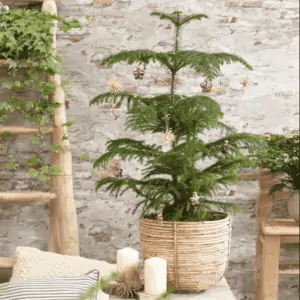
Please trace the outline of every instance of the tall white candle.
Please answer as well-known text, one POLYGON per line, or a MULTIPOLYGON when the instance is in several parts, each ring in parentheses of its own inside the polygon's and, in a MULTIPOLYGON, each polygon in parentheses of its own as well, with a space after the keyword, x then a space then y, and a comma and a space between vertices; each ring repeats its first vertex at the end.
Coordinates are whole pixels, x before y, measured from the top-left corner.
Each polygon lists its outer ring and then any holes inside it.
POLYGON ((146 260, 144 266, 144 289, 145 293, 149 295, 158 296, 166 292, 167 290, 167 264, 166 260, 158 257, 153 257, 146 260))
POLYGON ((119 271, 121 271, 126 268, 133 266, 138 266, 139 264, 139 251, 136 250, 132 248, 127 247, 117 251, 117 267, 119 271))

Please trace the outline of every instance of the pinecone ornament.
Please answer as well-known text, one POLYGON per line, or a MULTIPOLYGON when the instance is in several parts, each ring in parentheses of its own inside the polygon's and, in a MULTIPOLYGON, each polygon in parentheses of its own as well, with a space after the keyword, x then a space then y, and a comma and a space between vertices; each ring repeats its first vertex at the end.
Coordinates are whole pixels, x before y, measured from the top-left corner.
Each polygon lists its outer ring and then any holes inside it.
POLYGON ((229 152, 231 147, 229 141, 227 140, 225 140, 223 145, 222 148, 221 152, 225 155, 227 155, 229 152))
POLYGON ((137 67, 137 68, 133 73, 135 79, 138 80, 142 80, 145 73, 144 70, 140 69, 142 68, 137 67))
POLYGON ((199 198, 200 200, 200 198, 197 193, 198 192, 193 192, 192 198, 191 196, 190 199, 192 203, 193 207, 195 205, 199 205, 200 203, 199 198))
POLYGON ((202 90, 202 92, 203 92, 207 93, 211 91, 212 86, 211 82, 208 82, 208 80, 205 80, 204 82, 200 84, 200 86, 202 90))

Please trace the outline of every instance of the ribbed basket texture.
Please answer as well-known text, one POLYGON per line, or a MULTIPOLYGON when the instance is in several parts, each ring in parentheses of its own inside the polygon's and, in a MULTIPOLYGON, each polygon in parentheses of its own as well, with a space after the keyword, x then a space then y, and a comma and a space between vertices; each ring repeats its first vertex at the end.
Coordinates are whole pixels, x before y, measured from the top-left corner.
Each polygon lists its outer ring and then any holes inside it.
POLYGON ((224 216, 222 220, 199 222, 173 222, 165 221, 159 222, 155 220, 145 219, 140 219, 140 241, 141 255, 144 260, 155 256, 167 259, 168 285, 178 291, 193 292, 198 292, 206 290, 218 283, 222 278, 226 269, 230 250, 231 232, 231 221, 229 216, 224 216))

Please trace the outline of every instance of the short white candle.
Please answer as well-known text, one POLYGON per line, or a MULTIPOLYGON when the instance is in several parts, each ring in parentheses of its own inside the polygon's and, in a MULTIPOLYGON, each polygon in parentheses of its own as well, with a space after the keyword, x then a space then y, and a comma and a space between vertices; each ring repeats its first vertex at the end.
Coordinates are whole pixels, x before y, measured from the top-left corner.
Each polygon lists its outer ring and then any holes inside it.
POLYGON ((117 269, 120 271, 133 266, 138 266, 139 264, 139 251, 136 250, 132 248, 127 247, 117 251, 117 269))
POLYGON ((160 296, 161 295, 167 291, 167 264, 166 260, 158 257, 153 257, 146 260, 144 266, 144 288, 145 294, 156 296, 160 296))

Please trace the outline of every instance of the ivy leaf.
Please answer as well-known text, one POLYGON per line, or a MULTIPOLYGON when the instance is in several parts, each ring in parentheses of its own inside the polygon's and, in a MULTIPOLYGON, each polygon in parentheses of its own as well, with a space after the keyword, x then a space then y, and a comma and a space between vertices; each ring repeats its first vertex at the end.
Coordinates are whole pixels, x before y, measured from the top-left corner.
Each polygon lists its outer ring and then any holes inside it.
POLYGON ((50 174, 56 176, 54 175, 59 175, 61 173, 62 169, 58 166, 57 166, 54 165, 50 167, 50 174))
POLYGON ((88 160, 88 153, 83 153, 85 154, 80 155, 80 158, 79 156, 80 160, 88 160))
POLYGON ((40 173, 47 174, 49 173, 49 167, 47 166, 42 166, 40 169, 40 173))
POLYGON ((0 105, 0 110, 10 111, 11 112, 15 111, 15 107, 10 103, 5 101, 2 102, 1 100, 0 105))
POLYGON ((64 135, 62 138, 62 140, 68 140, 68 136, 64 135))
POLYGON ((52 129, 48 127, 44 127, 46 128, 43 128, 43 132, 45 133, 49 133, 51 130, 52 129))
POLYGON ((63 151, 63 147, 62 146, 58 144, 54 144, 53 146, 52 144, 51 151, 57 153, 59 153, 62 149, 63 151))
POLYGON ((90 22, 94 20, 96 18, 89 16, 87 16, 85 17, 88 22, 90 22))
POLYGON ((35 145, 40 143, 40 140, 38 136, 34 135, 31 135, 28 137, 32 144, 36 144, 35 145))
POLYGON ((75 123, 74 121, 69 121, 63 124, 63 126, 65 126, 69 127, 75 123))
POLYGON ((31 166, 35 166, 41 163, 41 159, 38 157, 33 157, 27 160, 27 165, 31 166))
POLYGON ((32 168, 28 170, 28 174, 32 176, 38 176, 39 175, 39 171, 35 169, 32 168))
POLYGON ((18 165, 16 162, 7 162, 9 161, 5 162, 5 167, 9 169, 14 169, 19 166, 18 165))
POLYGON ((6 82, 1 82, 0 85, 1 88, 6 89, 4 88, 8 89, 11 89, 12 84, 10 82, 4 81, 6 82))
POLYGON ((37 178, 38 178, 39 181, 43 181, 43 182, 48 180, 48 176, 44 174, 39 174, 37 178))

